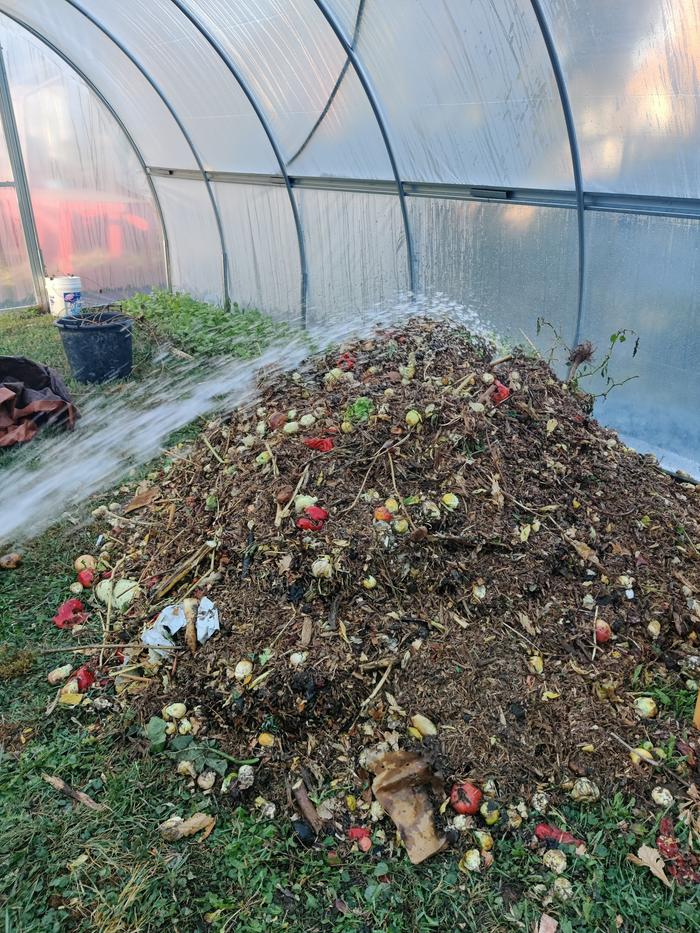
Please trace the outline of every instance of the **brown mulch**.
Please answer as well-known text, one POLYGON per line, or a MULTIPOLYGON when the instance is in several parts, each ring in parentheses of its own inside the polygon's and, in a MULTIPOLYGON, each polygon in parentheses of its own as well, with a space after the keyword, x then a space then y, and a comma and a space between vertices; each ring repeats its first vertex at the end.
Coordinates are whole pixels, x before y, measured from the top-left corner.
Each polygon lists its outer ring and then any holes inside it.
MULTIPOLYGON (((700 495, 694 487, 663 475, 652 460, 630 450, 589 416, 590 400, 560 382, 544 362, 519 353, 495 366, 491 347, 452 324, 415 321, 402 330, 379 333, 338 353, 313 358, 296 373, 265 376, 257 405, 209 426, 204 438, 155 478, 162 497, 113 532, 127 555, 119 573, 139 579, 151 595, 135 608, 122 637, 131 641, 158 609, 192 593, 210 595, 221 613, 222 631, 192 656, 184 652, 154 685, 130 698, 146 719, 168 701, 184 701, 204 721, 207 734, 234 757, 263 759, 255 790, 278 802, 288 799, 288 786, 300 769, 309 782, 358 795, 367 777, 358 756, 376 743, 426 751, 446 777, 494 778, 503 797, 528 796, 544 785, 567 789, 578 776, 588 775, 604 790, 642 791, 670 778, 632 764, 624 744, 668 747, 670 737, 700 747, 690 720, 677 722, 672 706, 662 706, 658 719, 638 720, 633 699, 660 686, 671 692, 688 688, 700 625, 700 495), (331 516, 319 531, 299 530, 294 509, 276 525, 277 495, 285 486, 315 497, 331 516), (214 551, 157 603, 151 598, 161 582, 208 540, 216 542, 214 551), (276 423, 290 410, 317 418, 312 426, 287 435, 276 423), (433 721, 438 735, 423 741, 407 730, 416 712, 433 721), (491 372, 512 393, 498 405, 486 396, 491 372), (593 634, 596 618, 612 626, 613 639, 596 647, 593 634), (392 498, 398 504, 392 523, 374 521, 375 510, 392 498), (330 578, 314 578, 311 565, 325 555, 333 566, 330 578), (254 662, 251 680, 238 682, 233 670, 243 658, 254 662), (332 438, 331 452, 314 451, 303 443, 310 438, 332 438), (256 745, 262 731, 276 736, 272 750, 256 745), (421 424, 409 428, 405 414, 417 410, 421 424), (456 509, 442 503, 446 493, 458 497, 456 509)), ((679 781, 698 779, 690 762, 680 763, 679 781)))

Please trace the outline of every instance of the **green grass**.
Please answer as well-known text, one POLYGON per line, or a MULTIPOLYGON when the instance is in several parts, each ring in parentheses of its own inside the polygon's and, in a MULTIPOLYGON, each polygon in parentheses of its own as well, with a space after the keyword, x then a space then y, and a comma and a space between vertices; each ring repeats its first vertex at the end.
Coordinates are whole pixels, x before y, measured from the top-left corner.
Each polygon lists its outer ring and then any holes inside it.
MULTIPOLYGON (((302 849, 285 820, 265 821, 222 800, 190 795, 169 757, 147 753, 138 725, 126 714, 112 718, 59 707, 49 718, 44 711, 53 691, 46 682, 46 672, 72 658, 68 653, 37 654, 33 670, 21 677, 0 681, 0 706, 4 735, 13 724, 24 736, 23 746, 11 737, 0 761, 0 911, 7 931, 198 931, 263 931, 269 927, 301 933, 324 930, 402 933, 434 929, 479 931, 532 930, 544 909, 558 919, 561 931, 616 931, 619 916, 626 931, 691 931, 700 929, 700 888, 685 887, 671 892, 625 858, 643 842, 654 845, 656 821, 619 796, 594 809, 565 808, 555 819, 589 844, 584 857, 570 856, 566 876, 573 885, 573 898, 565 903, 541 903, 554 879, 529 845, 535 818, 515 832, 496 834, 495 863, 488 873, 466 876, 457 871, 458 850, 417 867, 378 844, 370 855, 351 855, 339 865, 331 854, 338 842, 329 838, 313 849, 302 849), (193 840, 170 844, 161 840, 157 825, 172 814, 185 816, 205 808, 217 816, 217 828, 203 844, 193 840), (42 781, 41 772, 55 774, 109 808, 101 813, 76 805, 42 781)), ((94 545, 94 529, 64 526, 31 544, 19 569, 0 573, 0 642, 15 649, 40 646, 71 647, 76 640, 49 621, 72 579, 71 557, 94 545)), ((97 628, 80 637, 86 641, 99 638, 97 628)))

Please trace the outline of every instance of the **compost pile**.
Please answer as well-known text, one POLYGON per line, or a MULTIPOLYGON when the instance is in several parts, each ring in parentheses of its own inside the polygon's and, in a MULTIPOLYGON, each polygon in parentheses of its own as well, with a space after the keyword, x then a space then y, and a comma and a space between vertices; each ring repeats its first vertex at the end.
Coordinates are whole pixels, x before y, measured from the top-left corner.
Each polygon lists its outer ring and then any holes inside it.
POLYGON ((683 688, 700 666, 696 641, 700 625, 700 497, 694 486, 665 477, 651 459, 632 452, 590 417, 590 399, 557 379, 546 363, 520 352, 494 362, 494 348, 454 324, 425 320, 313 357, 295 373, 262 375, 258 403, 210 426, 202 438, 139 491, 143 508, 118 522, 114 537, 124 548, 118 573, 139 581, 144 593, 126 615, 119 637, 132 643, 163 607, 185 597, 207 595, 220 611, 221 631, 162 665, 151 682, 121 685, 144 722, 174 701, 194 710, 202 732, 237 759, 260 758, 252 794, 283 804, 298 773, 311 785, 349 795, 367 793, 366 749, 418 750, 446 780, 495 781, 500 799, 516 799, 548 786, 563 794, 583 775, 602 789, 640 789, 645 797, 660 778, 628 751, 645 743, 660 762, 672 743, 681 780, 693 781, 696 762, 690 707, 684 714, 658 697, 664 683, 683 688))

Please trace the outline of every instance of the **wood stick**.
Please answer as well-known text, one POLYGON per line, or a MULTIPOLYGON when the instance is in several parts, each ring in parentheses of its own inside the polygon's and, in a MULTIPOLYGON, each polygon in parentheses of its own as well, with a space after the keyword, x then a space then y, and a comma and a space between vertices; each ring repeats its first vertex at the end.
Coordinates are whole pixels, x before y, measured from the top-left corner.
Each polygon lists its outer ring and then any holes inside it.
POLYGON ((80 791, 74 789, 59 777, 42 773, 42 779, 57 790, 74 800, 96 811, 102 811, 106 809, 105 805, 96 802, 88 795, 80 791))
POLYGON ((305 785, 302 778, 293 785, 292 790, 298 806, 305 820, 310 824, 314 831, 318 834, 322 827, 323 823, 314 805, 310 799, 305 785))

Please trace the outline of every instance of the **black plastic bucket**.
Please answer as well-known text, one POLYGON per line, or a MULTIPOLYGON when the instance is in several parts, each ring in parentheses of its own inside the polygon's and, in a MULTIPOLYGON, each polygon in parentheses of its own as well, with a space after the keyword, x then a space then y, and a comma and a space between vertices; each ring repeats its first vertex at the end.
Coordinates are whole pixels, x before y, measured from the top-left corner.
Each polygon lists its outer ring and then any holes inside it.
POLYGON ((79 315, 61 318, 55 322, 60 332, 64 349, 74 377, 79 383, 102 383, 110 380, 128 377, 132 370, 132 319, 120 313, 106 310, 86 311, 79 315))

